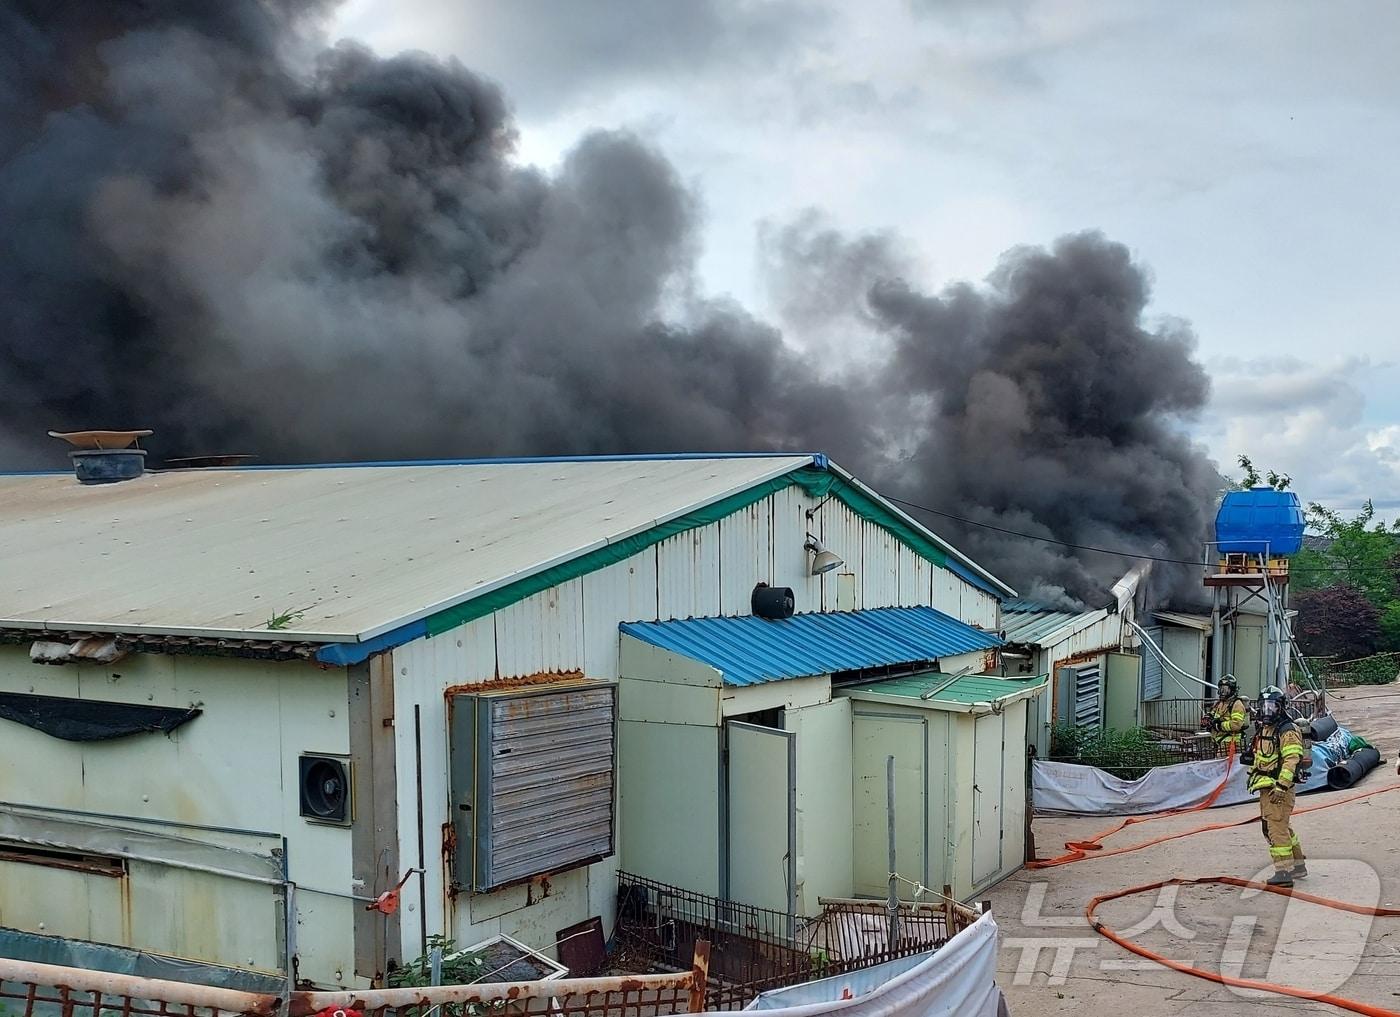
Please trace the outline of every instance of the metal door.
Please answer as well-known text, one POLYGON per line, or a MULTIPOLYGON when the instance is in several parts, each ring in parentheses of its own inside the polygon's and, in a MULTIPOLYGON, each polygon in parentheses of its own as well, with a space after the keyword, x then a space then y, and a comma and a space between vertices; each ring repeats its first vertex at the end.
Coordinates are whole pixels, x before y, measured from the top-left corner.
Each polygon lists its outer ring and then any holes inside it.
POLYGON ((979 887, 999 874, 1002 867, 1002 826, 1005 784, 1004 773, 1005 735, 1004 714, 987 714, 976 719, 974 729, 973 790, 973 885, 979 887))
POLYGON ((1117 730, 1129 730, 1140 726, 1142 676, 1144 659, 1134 654, 1108 652, 1104 659, 1104 701, 1103 714, 1105 726, 1117 730))
MULTIPOLYGON (((889 864, 888 859, 887 758, 895 755, 895 839, 897 871, 905 878, 936 886, 945 881, 941 856, 930 874, 927 721, 923 717, 885 713, 855 713, 853 720, 853 849, 855 893, 864 896, 884 897, 888 891, 889 864)), ((898 892, 907 897, 913 889, 909 884, 900 884, 898 892)))
POLYGON ((794 914, 796 909, 796 733, 735 721, 726 722, 726 767, 727 897, 731 900, 794 914))

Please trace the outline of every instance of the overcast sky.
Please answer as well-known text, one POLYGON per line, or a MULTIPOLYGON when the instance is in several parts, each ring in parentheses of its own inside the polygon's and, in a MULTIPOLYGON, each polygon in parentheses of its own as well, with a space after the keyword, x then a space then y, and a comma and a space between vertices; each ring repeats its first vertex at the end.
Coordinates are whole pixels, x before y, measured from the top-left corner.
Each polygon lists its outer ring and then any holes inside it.
POLYGON ((412 48, 452 56, 500 83, 518 117, 521 159, 550 169, 592 127, 631 129, 667 153, 706 210, 700 284, 780 320, 760 269, 761 231, 815 208, 843 232, 898 234, 931 287, 988 275, 1002 251, 1092 227, 1129 246, 1155 276, 1155 312, 1189 320, 1214 383, 1213 404, 1193 429, 1224 467, 1240 452, 1293 475, 1302 496, 1350 509, 1369 496, 1379 505, 1400 508, 1400 354, 1396 309, 1400 263, 1400 61, 1400 2, 1073 2, 1069 0, 863 0, 859 3, 737 0, 473 0, 348 0, 332 28, 386 53, 412 48))

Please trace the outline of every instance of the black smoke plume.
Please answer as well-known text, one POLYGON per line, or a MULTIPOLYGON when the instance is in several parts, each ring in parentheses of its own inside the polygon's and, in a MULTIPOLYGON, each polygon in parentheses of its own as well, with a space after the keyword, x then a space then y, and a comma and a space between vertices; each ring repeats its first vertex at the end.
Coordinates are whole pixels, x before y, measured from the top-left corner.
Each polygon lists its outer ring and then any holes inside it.
MULTIPOLYGON (((801 224, 774 234, 775 272, 829 322, 845 320, 868 341, 835 372, 813 370, 809 336, 784 334, 732 303, 703 298, 692 277, 699 209, 666 160, 630 135, 598 131, 582 139, 554 176, 517 164, 507 104, 498 89, 455 62, 414 53, 383 59, 350 42, 323 49, 315 42, 329 3, 282 0, 106 0, 91 5, 12 0, 0 7, 0 218, 6 226, 0 290, 0 467, 55 466, 62 452, 41 435, 49 428, 152 426, 158 455, 253 451, 266 461, 821 447, 889 492, 960 516, 1069 541, 1139 548, 1161 539, 1174 553, 1194 555, 1217 484, 1211 464, 1176 431, 1177 419, 1202 407, 1208 387, 1184 326, 1146 327, 1147 278, 1123 248, 1091 233, 1064 239, 1051 250, 1012 251, 986 285, 922 294, 881 238, 848 239, 801 224)), ((995 571, 1045 597, 1098 601, 1127 563, 931 518, 995 571)))

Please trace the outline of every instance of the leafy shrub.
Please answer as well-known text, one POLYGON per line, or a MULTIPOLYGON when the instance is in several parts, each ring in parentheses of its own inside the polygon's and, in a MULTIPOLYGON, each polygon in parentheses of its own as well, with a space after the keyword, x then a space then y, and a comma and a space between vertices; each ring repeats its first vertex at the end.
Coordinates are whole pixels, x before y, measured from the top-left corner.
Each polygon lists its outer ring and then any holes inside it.
POLYGON ((1078 728, 1068 724, 1057 724, 1051 731, 1051 758, 1096 767, 1121 778, 1132 780, 1140 777, 1151 768, 1181 762, 1181 755, 1166 747, 1150 732, 1140 727, 1125 730, 1085 728, 1078 728))

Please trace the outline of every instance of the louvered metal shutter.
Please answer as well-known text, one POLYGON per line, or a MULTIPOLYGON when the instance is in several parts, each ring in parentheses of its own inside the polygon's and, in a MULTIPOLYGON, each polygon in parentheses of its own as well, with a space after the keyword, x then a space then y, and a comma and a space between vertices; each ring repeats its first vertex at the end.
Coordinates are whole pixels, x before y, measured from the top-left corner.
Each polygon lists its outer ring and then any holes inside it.
MULTIPOLYGON (((1143 686, 1142 699, 1146 701, 1160 699, 1163 691, 1163 667, 1160 657, 1149 647, 1143 646, 1141 650, 1143 662, 1143 686)), ((1159 627, 1146 629, 1148 636, 1156 647, 1163 646, 1163 630, 1159 627)))
POLYGON ((1096 663, 1075 668, 1075 724, 1079 727, 1096 727, 1101 726, 1100 665, 1096 663))
POLYGON ((451 744, 457 881, 479 892, 591 862, 614 853, 614 817, 616 688, 607 683, 454 696, 451 744))

